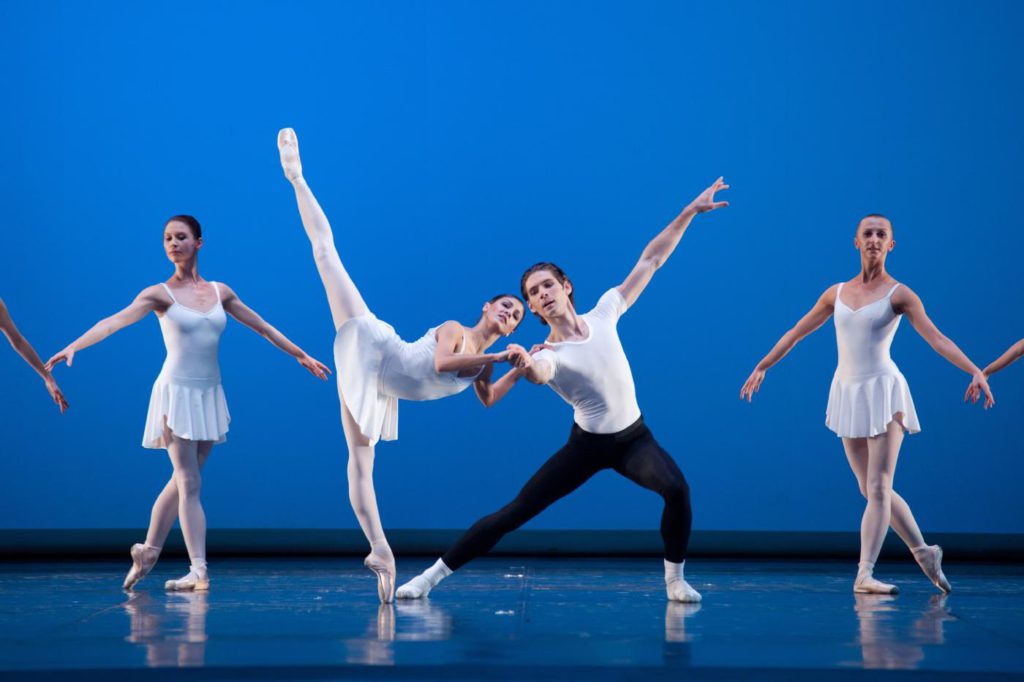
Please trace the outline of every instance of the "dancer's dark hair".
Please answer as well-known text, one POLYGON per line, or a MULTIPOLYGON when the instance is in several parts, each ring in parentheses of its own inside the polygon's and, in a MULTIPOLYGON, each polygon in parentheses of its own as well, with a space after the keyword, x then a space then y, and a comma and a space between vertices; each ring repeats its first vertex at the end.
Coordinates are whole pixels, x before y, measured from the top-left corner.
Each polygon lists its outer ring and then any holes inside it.
POLYGON ((166 221, 164 225, 165 229, 168 224, 172 222, 181 222, 188 226, 192 234, 195 239, 200 239, 202 235, 201 227, 199 221, 193 216, 185 214, 173 216, 166 221))

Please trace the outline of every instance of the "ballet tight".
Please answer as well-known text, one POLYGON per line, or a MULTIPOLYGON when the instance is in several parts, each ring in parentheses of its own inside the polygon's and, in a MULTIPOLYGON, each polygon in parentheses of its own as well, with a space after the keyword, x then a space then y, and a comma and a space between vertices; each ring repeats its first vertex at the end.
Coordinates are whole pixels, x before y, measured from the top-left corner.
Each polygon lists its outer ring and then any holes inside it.
MULTIPOLYGON (((279 139, 282 162, 286 175, 293 186, 302 223, 311 244, 315 263, 326 293, 335 329, 339 329, 348 319, 367 314, 369 310, 361 294, 342 264, 328 219, 301 173, 297 144, 292 134, 283 134, 279 139)), ((349 499, 359 524, 371 546, 372 553, 387 562, 393 562, 392 552, 386 540, 379 513, 372 478, 376 444, 364 435, 346 407, 342 397, 342 421, 349 453, 348 465, 349 499)), ((338 373, 346 371, 344 367, 337 367, 338 373)))
POLYGON ((896 418, 888 426, 886 433, 870 438, 844 438, 843 442, 850 465, 857 478, 861 492, 867 502, 861 525, 861 552, 860 561, 873 565, 878 556, 887 531, 890 526, 912 551, 925 547, 925 541, 907 502, 893 490, 893 478, 900 448, 904 435, 903 428, 896 418))
POLYGON ((640 485, 659 494, 665 501, 660 527, 667 561, 678 563, 684 562, 690 534, 692 518, 688 485, 678 466, 656 441, 642 419, 616 434, 591 434, 574 424, 567 444, 550 458, 525 485, 513 501, 495 513, 481 519, 468 530, 442 558, 445 565, 453 571, 491 550, 504 535, 518 528, 556 501, 572 492, 599 471, 611 469, 640 485))
POLYGON ((174 468, 172 476, 159 495, 153 506, 145 544, 153 548, 162 548, 176 519, 180 519, 180 524, 190 558, 205 560, 206 548, 206 520, 200 501, 201 471, 212 449, 213 443, 209 441, 193 441, 180 439, 167 429, 164 436, 169 456, 174 468))

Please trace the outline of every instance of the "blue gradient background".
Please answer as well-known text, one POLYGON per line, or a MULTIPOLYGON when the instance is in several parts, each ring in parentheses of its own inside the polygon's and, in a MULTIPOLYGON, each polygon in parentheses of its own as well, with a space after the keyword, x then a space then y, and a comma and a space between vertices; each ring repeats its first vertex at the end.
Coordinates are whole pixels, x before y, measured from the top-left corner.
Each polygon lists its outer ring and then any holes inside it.
MULTIPOLYGON (((753 366, 828 286, 858 272, 852 234, 859 215, 878 210, 894 217, 897 240, 889 271, 919 292, 936 324, 981 365, 1023 336, 1020 187, 1024 3, 946 2, 495 3, 22 3, 0 3, 3 247, 0 291, 20 328, 45 358, 172 271, 161 249, 161 224, 171 213, 192 212, 204 225, 203 276, 231 284, 244 300, 313 355, 331 361, 332 324, 290 189, 279 169, 274 134, 286 124, 298 130, 307 177, 334 225, 341 255, 374 311, 410 340, 447 318, 472 323, 486 297, 517 288, 520 270, 539 259, 557 261, 574 277, 582 310, 625 276, 646 243, 705 185, 722 173, 732 185, 728 210, 700 218, 620 327, 646 419, 692 483, 696 529, 855 530, 863 507, 839 441, 821 423, 836 355, 831 323, 806 341, 770 373, 754 405, 740 404, 737 391, 753 366)), ((9 349, 0 351, 0 528, 142 527, 170 469, 165 453, 139 447, 149 392, 164 356, 157 321, 151 317, 83 353, 56 374, 73 407, 60 418, 33 372, 9 349)), ((334 383, 320 383, 260 338, 232 321, 223 339, 221 363, 233 421, 228 443, 215 449, 204 478, 204 501, 211 527, 356 528, 345 494, 345 452, 334 383)), ((551 390, 523 384, 491 411, 482 409, 470 392, 445 401, 401 405, 401 440, 380 446, 375 480, 386 527, 462 528, 510 497, 567 435, 572 412, 551 390)), ((904 321, 893 354, 910 383, 924 430, 906 441, 895 481, 926 531, 1024 532, 1020 419, 1024 402, 1024 366, 1015 365, 992 381, 999 405, 990 413, 960 404, 968 377, 934 354, 904 321)), ((530 524, 533 529, 656 528, 661 501, 611 474, 604 474, 530 524)), ((529 345, 545 333, 531 317, 512 340, 529 345)))

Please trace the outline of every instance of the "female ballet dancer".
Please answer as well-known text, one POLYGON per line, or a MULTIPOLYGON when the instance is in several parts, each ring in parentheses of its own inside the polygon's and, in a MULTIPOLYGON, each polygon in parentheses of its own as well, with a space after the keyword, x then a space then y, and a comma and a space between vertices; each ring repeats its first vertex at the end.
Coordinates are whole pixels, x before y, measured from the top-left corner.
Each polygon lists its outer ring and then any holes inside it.
POLYGON ((641 417, 630 367, 616 330, 619 317, 639 298, 655 272, 670 257, 695 215, 729 205, 726 201, 715 202, 715 192, 729 188, 721 177, 695 199, 649 243, 625 281, 603 294, 592 311, 581 315, 575 311, 573 284, 556 264, 540 262, 526 270, 521 279, 521 289, 530 309, 552 328, 543 347, 533 356, 520 346, 509 347, 516 370, 533 383, 549 385, 574 408, 574 421, 567 444, 544 463, 509 505, 475 523, 431 568, 398 588, 398 598, 424 598, 443 579, 473 559, 487 553, 506 535, 582 485, 597 472, 608 468, 663 497, 665 505, 661 521, 661 533, 665 549, 664 567, 667 596, 672 601, 699 602, 702 596, 684 580, 684 565, 692 520, 688 484, 672 457, 658 444, 641 417))
POLYGON ((927 545, 906 501, 891 488, 904 434, 921 431, 907 382, 890 357, 890 346, 901 317, 905 315, 917 331, 941 356, 973 377, 965 397, 976 401, 982 391, 986 396, 985 407, 995 405, 984 375, 952 341, 943 335, 928 317, 920 298, 906 286, 897 282, 885 269, 886 256, 895 246, 892 223, 882 215, 872 214, 860 220, 853 243, 860 253, 861 271, 854 279, 829 287, 811 310, 775 344, 742 386, 740 397, 750 401, 759 388, 767 370, 781 360, 798 342, 825 323, 834 313, 838 350, 838 365, 831 386, 825 420, 828 427, 842 438, 846 455, 867 503, 861 525, 861 551, 853 592, 895 594, 898 587, 873 578, 873 570, 889 525, 909 547, 923 572, 942 592, 952 591, 941 567, 942 551, 938 545, 927 545))
POLYGON ((3 300, 0 298, 0 331, 4 334, 11 345, 22 357, 40 376, 43 380, 47 390, 63 415, 69 405, 53 377, 31 345, 20 332, 13 321, 3 300))
POLYGON ((293 357, 313 375, 325 380, 330 369, 304 352, 242 302, 236 293, 225 284, 207 281, 199 275, 198 256, 203 243, 200 223, 189 215, 177 215, 166 221, 163 238, 166 253, 176 270, 168 281, 145 288, 128 307, 101 321, 47 362, 47 369, 65 360, 70 368, 77 352, 101 341, 153 312, 157 314, 168 355, 152 389, 142 447, 167 450, 174 472, 154 504, 145 543, 133 545, 130 552, 133 564, 122 586, 128 591, 153 568, 176 517, 178 516, 191 563, 189 574, 180 579, 167 581, 165 589, 181 591, 209 589, 209 581, 206 559, 206 518, 200 502, 200 473, 214 445, 225 441, 230 418, 220 378, 218 348, 227 313, 293 357))
POLYGON ((983 371, 985 376, 987 377, 1003 369, 1024 355, 1024 338, 1013 344, 1013 345, 997 359, 988 365, 983 371))
POLYGON ((334 351, 343 426, 349 453, 347 472, 351 506, 372 549, 363 564, 377 575, 381 603, 394 601, 395 560, 381 524, 372 478, 376 442, 397 439, 398 400, 432 400, 456 394, 472 384, 479 399, 488 408, 501 398, 516 381, 514 369, 492 384, 493 364, 506 361, 509 352, 485 353, 499 337, 511 335, 523 318, 524 306, 514 294, 500 294, 482 305, 482 315, 474 326, 464 326, 452 320, 427 331, 425 335, 411 344, 401 340, 392 327, 374 316, 340 261, 329 222, 302 175, 297 139, 291 127, 280 130, 277 141, 285 176, 293 185, 303 226, 311 243, 316 266, 324 284, 336 333, 334 351))

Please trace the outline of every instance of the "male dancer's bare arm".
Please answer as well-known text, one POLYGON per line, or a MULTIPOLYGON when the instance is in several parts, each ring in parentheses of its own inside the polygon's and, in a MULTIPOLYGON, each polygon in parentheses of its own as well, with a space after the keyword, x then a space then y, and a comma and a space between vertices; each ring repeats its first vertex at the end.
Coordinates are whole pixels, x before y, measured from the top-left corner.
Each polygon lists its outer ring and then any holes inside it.
POLYGON ((618 289, 628 306, 632 305, 647 286, 656 270, 660 268, 675 250, 681 238, 697 214, 714 210, 729 205, 726 201, 714 202, 714 192, 730 188, 720 177, 694 200, 667 226, 647 245, 633 269, 618 289))
POLYGON ((464 332, 464 328, 456 322, 447 322, 438 329, 435 353, 435 371, 440 372, 446 372, 472 370, 476 371, 482 367, 506 361, 508 357, 508 352, 473 354, 459 354, 454 351, 461 345, 464 332))
POLYGON ((0 298, 0 330, 6 337, 13 348, 37 373, 43 379, 48 391, 62 413, 67 409, 68 404, 52 375, 29 342, 20 332, 13 321, 4 302, 0 298))
POLYGON ((740 396, 741 400, 745 398, 750 402, 754 394, 758 392, 767 370, 780 361, 801 340, 822 326, 833 314, 838 287, 834 285, 822 294, 809 312, 799 320, 797 324, 783 335, 770 351, 758 364, 755 369, 742 386, 740 396))
POLYGON ((941 333, 926 313, 921 299, 908 287, 903 285, 896 290, 892 298, 893 311, 902 314, 908 319, 919 334, 934 350, 945 358, 952 364, 972 376, 972 380, 965 394, 965 401, 977 402, 982 392, 986 397, 984 404, 985 410, 995 405, 994 400, 985 375, 956 345, 953 341, 941 333))
POLYGON ((103 319, 98 322, 85 333, 47 361, 45 368, 50 370, 61 361, 65 361, 69 367, 72 366, 74 355, 78 351, 96 344, 112 335, 118 331, 139 321, 149 313, 155 310, 166 308, 169 304, 162 293, 159 286, 152 286, 146 288, 135 298, 131 304, 115 314, 103 319))
POLYGON ((221 283, 221 289, 222 307, 236 320, 262 336, 282 351, 293 357, 314 376, 326 380, 330 370, 326 365, 310 356, 243 302, 231 288, 221 283))
POLYGON ((1013 345, 1002 355, 996 360, 989 364, 983 371, 986 377, 1003 369, 1024 355, 1024 338, 1013 345))

